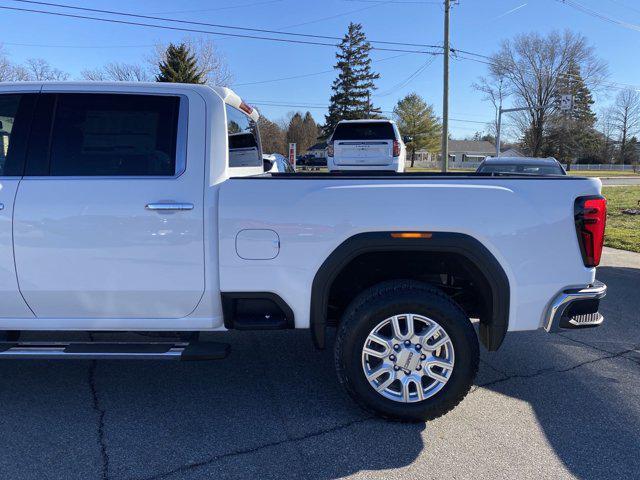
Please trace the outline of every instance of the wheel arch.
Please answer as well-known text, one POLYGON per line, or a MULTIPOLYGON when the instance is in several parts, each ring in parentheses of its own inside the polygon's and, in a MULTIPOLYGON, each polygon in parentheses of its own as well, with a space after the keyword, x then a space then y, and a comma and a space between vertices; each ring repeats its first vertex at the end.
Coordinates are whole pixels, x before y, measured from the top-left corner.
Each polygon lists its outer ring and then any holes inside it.
POLYGON ((365 254, 398 252, 423 252, 433 254, 452 254, 462 257, 480 272, 487 287, 490 291, 491 303, 491 312, 480 322, 480 339, 487 349, 493 351, 499 349, 508 328, 510 296, 510 287, 508 278, 501 265, 493 255, 480 241, 469 235, 455 232, 430 232, 422 238, 399 238, 390 231, 360 233, 348 238, 335 249, 325 260, 316 273, 312 284, 310 308, 310 325, 313 342, 318 349, 325 348, 328 306, 331 287, 341 273, 352 261, 365 254))

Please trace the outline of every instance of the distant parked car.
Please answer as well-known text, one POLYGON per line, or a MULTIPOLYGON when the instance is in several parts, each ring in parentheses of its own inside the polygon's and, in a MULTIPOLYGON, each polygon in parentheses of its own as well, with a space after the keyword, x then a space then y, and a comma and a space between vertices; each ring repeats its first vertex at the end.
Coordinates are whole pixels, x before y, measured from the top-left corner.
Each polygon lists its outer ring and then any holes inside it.
POLYGON ((405 167, 406 151, 405 144, 394 121, 386 120, 372 120, 344 120, 339 122, 328 142, 327 153, 327 166, 329 171, 350 170, 381 170, 403 172, 405 167))
POLYGON ((311 168, 327 167, 327 161, 326 157, 318 157, 314 155, 309 154, 302 157, 303 163, 300 164, 311 168))
POLYGON ((287 158, 280 154, 275 153, 273 154, 263 154, 264 171, 267 173, 294 173, 295 170, 287 158))
POLYGON ((504 173, 506 174, 519 173, 535 175, 568 175, 563 167, 556 159, 551 157, 545 158, 523 157, 488 157, 478 166, 477 173, 492 174, 504 173))

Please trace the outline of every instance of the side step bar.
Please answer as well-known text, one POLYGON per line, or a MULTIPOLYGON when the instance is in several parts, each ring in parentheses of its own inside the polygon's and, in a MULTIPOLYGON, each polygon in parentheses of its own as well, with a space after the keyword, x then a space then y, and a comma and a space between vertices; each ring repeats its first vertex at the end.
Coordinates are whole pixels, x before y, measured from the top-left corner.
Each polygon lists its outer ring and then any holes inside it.
POLYGON ((0 359, 25 359, 29 358, 38 359, 100 359, 128 360, 137 359, 198 361, 205 360, 217 360, 226 358, 230 351, 230 344, 217 342, 173 343, 164 342, 136 343, 127 342, 109 343, 88 342, 84 343, 46 342, 0 342, 0 359))

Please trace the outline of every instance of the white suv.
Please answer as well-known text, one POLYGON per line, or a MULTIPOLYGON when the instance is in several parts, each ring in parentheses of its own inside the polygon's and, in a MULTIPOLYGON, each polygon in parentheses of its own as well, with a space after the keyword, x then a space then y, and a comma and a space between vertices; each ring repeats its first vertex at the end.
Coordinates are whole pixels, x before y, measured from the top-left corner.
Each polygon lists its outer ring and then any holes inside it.
POLYGON ((328 171, 349 170, 381 170, 403 172, 406 158, 406 148, 397 126, 394 121, 386 120, 344 120, 339 122, 328 142, 327 155, 328 171))

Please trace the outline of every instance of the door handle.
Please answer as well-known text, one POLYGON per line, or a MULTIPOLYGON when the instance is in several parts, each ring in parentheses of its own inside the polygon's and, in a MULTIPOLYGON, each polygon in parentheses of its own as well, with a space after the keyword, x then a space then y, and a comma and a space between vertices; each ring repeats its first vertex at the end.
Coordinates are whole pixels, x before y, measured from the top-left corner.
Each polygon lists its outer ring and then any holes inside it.
POLYGON ((163 211, 181 211, 192 210, 194 207, 194 205, 190 203, 150 203, 145 206, 146 210, 163 211))

